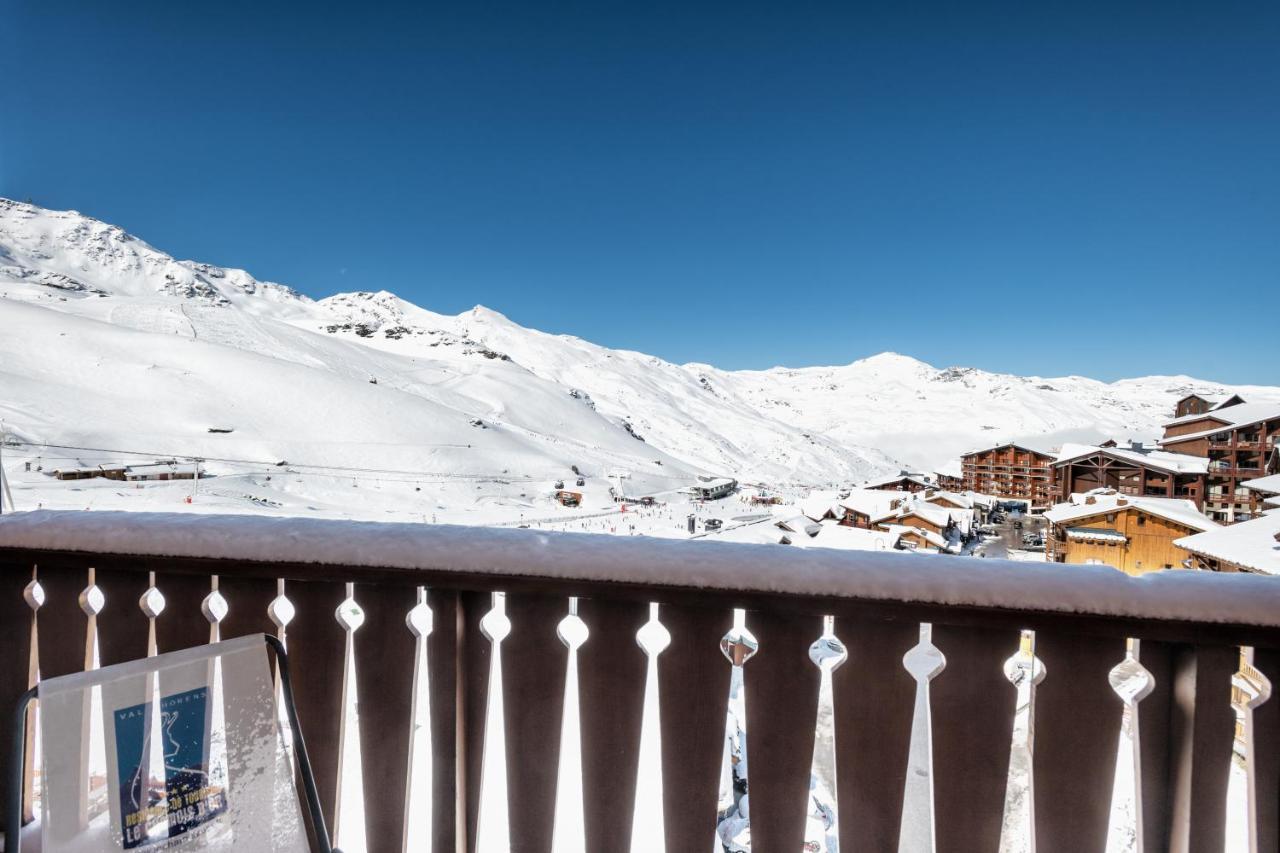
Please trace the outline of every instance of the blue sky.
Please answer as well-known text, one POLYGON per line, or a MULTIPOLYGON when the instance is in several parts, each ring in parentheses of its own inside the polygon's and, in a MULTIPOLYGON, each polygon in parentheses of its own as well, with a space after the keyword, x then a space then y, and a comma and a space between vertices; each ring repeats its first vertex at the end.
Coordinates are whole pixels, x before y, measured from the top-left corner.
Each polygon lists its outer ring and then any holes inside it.
POLYGON ((1226 381, 1280 383, 1280 60, 1280 7, 1275 2, 910 4, 510 3, 64 2, 0 0, 0 194, 82 211, 118 224, 172 254, 250 270, 318 297, 343 290, 388 289, 434 310, 453 313, 481 302, 524 324, 664 356, 734 367, 844 363, 888 348, 929 361, 1027 373, 1117 376, 1182 372, 1226 381))

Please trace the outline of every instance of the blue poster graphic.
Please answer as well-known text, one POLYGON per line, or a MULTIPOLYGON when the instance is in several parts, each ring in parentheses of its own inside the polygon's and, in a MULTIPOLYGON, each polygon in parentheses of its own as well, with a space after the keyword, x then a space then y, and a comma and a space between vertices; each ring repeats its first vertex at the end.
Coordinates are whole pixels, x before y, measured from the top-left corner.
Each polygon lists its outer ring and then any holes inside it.
POLYGON ((131 849, 181 836, 222 814, 227 809, 226 788, 209 784, 209 688, 200 688, 162 697, 160 701, 160 743, 152 744, 150 710, 146 702, 114 711, 114 725, 120 798, 120 823, 123 849, 131 849), (163 779, 155 778, 150 771, 154 749, 163 755, 163 779))

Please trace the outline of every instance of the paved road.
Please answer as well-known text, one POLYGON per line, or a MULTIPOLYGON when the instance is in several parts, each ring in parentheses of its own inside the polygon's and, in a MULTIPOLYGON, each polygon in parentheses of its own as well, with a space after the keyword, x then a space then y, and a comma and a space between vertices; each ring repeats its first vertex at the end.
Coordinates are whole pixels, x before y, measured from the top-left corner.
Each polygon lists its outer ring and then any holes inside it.
POLYGON ((1021 549, 1023 533, 1043 533, 1047 525, 1043 518, 1036 516, 1008 517, 998 526, 1001 534, 997 537, 985 537, 982 545, 977 551, 989 558, 1006 558, 1010 550, 1021 549), (1023 523, 1021 529, 1014 527, 1015 520, 1023 523))

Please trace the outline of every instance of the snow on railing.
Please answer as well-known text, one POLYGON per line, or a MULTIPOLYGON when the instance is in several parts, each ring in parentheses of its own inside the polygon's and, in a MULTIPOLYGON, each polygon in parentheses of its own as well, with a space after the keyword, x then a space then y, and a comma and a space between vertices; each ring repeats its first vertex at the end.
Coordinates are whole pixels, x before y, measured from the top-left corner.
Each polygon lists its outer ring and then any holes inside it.
MULTIPOLYGON (((251 517, 44 511, 0 517, 0 710, 34 679, 253 632, 287 633, 300 713, 330 823, 344 851, 553 851, 773 850, 1026 851, 1221 849, 1229 829, 1234 850, 1276 850, 1280 828, 1280 721, 1268 685, 1280 670, 1280 582, 1270 578, 1180 570, 1132 578, 1107 567, 670 541, 511 530, 251 517)), ((38 767, 27 773, 26 802, 38 795, 38 767)))

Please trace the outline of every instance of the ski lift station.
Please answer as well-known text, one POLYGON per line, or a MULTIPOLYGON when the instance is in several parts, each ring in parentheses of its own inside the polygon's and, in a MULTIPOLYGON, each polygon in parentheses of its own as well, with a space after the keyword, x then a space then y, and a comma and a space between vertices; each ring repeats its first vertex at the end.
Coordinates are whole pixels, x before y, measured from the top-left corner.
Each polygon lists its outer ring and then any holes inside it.
POLYGON ((726 497, 738 489, 738 482, 732 478, 699 477, 699 481, 691 487, 691 492, 694 497, 704 500, 712 500, 726 497))

